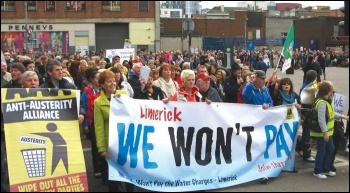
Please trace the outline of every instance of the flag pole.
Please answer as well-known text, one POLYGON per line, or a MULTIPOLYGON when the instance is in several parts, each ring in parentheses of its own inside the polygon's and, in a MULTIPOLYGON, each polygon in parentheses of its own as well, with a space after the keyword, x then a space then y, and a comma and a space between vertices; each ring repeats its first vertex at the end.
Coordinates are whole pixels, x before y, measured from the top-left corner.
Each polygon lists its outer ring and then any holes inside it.
POLYGON ((283 48, 279 58, 278 62, 277 62, 275 70, 277 70, 278 67, 282 56, 283 50, 283 48))

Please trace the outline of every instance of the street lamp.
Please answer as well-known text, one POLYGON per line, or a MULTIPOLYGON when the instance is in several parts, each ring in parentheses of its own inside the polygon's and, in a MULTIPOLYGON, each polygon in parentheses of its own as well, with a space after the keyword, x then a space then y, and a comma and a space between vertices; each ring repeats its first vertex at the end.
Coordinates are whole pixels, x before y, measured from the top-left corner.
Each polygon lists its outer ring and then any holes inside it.
POLYGON ((245 20, 245 30, 244 39, 244 43, 246 46, 246 42, 247 36, 246 38, 247 30, 247 21, 248 19, 246 14, 244 18, 245 20))
POLYGON ((29 46, 28 37, 28 23, 27 19, 28 21, 27 15, 28 3, 29 2, 25 1, 25 23, 26 21, 25 26, 25 30, 27 30, 23 33, 25 33, 26 45, 25 43, 26 47, 26 50, 28 50, 28 44, 29 46))

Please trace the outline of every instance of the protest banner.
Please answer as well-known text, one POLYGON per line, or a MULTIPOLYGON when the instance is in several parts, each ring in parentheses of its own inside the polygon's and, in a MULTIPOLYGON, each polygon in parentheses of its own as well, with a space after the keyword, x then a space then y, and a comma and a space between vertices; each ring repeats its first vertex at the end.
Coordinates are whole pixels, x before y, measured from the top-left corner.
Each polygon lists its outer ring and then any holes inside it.
POLYGON ((284 106, 272 107, 266 110, 259 106, 243 104, 215 103, 208 104, 204 103, 193 103, 171 102, 165 105, 162 101, 144 100, 137 100, 123 95, 118 98, 111 98, 108 158, 110 180, 124 181, 132 183, 142 188, 154 191, 190 191, 222 188, 244 183, 264 177, 276 177, 283 171, 294 171, 294 166, 296 137, 300 118, 296 108, 292 106, 284 106))
MULTIPOLYGON (((335 112, 340 114, 344 114, 345 106, 347 105, 347 101, 348 101, 347 97, 338 93, 334 93, 334 95, 332 101, 332 105, 334 108, 335 112)), ((336 120, 340 121, 343 119, 339 118, 336 120)))
POLYGON ((5 134, 10 187, 10 192, 46 192, 50 191, 57 192, 63 191, 68 192, 87 192, 88 190, 85 162, 81 143, 79 127, 77 117, 77 104, 79 104, 77 98, 79 90, 38 89, 36 88, 13 88, 9 89, 1 89, 2 110, 4 117, 5 134))
POLYGON ((343 114, 344 114, 345 106, 347 105, 347 101, 348 101, 347 97, 338 93, 334 93, 334 95, 332 101, 332 105, 334 108, 336 113, 343 114))
POLYGON ((124 60, 130 60, 130 56, 132 53, 134 57, 135 55, 135 50, 134 48, 131 48, 127 49, 107 49, 106 52, 106 58, 110 58, 109 59, 112 63, 112 58, 117 55, 120 56, 120 60, 121 64, 124 60))

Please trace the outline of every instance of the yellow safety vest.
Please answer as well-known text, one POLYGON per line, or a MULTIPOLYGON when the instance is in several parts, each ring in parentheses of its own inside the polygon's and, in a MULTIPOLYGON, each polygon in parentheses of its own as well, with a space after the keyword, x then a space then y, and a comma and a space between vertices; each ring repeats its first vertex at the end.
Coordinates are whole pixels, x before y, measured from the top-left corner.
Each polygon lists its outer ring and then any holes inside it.
MULTIPOLYGON (((328 136, 333 136, 334 130, 334 117, 335 115, 333 107, 326 101, 322 99, 318 99, 314 108, 315 112, 316 111, 318 110, 318 106, 321 101, 325 102, 326 103, 327 111, 329 119, 327 121, 327 126, 326 124, 328 131, 327 130, 328 136)), ((313 137, 323 137, 323 133, 322 132, 318 133, 319 132, 310 131, 310 136, 313 137)))

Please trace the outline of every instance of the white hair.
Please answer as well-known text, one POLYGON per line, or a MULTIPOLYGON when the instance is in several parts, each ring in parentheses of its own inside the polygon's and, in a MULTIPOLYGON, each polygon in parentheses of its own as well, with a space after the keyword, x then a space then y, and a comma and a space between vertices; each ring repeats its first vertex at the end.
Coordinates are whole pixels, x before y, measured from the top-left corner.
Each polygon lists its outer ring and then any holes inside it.
POLYGON ((183 70, 181 73, 181 79, 184 83, 185 82, 188 76, 191 75, 195 76, 195 74, 193 70, 185 69, 187 70, 183 70))

